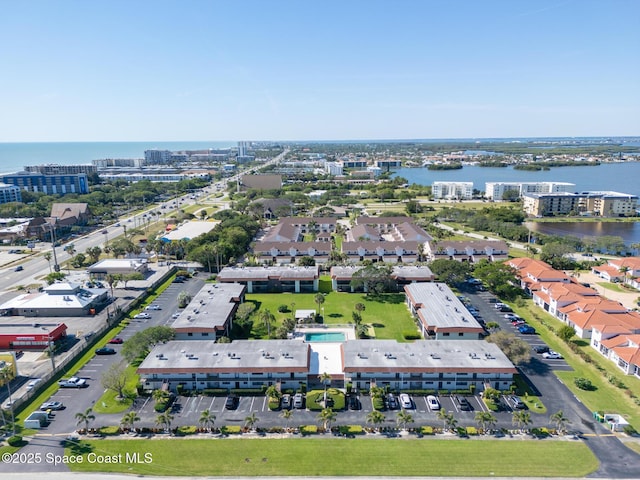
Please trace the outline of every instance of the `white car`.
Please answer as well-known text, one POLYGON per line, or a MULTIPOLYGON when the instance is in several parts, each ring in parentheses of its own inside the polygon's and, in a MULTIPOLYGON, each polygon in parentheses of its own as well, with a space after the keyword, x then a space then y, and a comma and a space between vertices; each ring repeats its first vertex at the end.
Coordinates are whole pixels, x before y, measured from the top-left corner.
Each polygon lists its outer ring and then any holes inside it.
POLYGON ((161 310, 161 306, 157 304, 151 304, 153 305, 148 305, 145 309, 145 310, 156 311, 161 310))
POLYGON ((562 355, 557 352, 553 351, 549 351, 542 354, 543 358, 550 359, 562 359, 563 357, 562 355))
POLYGON ((32 380, 27 384, 26 390, 29 391, 34 389, 37 385, 37 384, 41 382, 41 378, 37 378, 32 380))
POLYGON ((406 409, 411 409, 413 406, 411 398, 408 394, 404 393, 401 393, 399 397, 401 408, 406 409))
POLYGON ((172 314, 172 319, 176 319, 180 316, 180 312, 174 312, 176 313, 172 314))
POLYGON ((151 317, 151 315, 147 313, 143 312, 137 314, 132 318, 137 319, 150 319, 151 317))
POLYGON ((434 410, 440 410, 441 406, 437 398, 433 395, 428 395, 426 398, 429 409, 433 411, 434 410))

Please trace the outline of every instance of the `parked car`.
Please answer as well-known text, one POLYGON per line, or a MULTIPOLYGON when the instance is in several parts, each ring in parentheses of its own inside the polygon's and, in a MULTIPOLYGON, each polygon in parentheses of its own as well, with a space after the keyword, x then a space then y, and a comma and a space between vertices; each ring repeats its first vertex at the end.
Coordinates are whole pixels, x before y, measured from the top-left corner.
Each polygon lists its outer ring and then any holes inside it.
POLYGON ((112 348, 108 347, 104 347, 97 349, 95 352, 96 355, 111 355, 116 354, 116 350, 112 348))
POLYGON ((436 396, 432 395, 428 395, 426 398, 429 409, 433 411, 434 410, 440 410, 441 406, 436 396))
POLYGON ((41 378, 35 378, 28 383, 26 389, 28 391, 32 390, 41 382, 41 378))
POLYGON ((512 320, 511 323, 514 326, 518 327, 523 325, 526 323, 524 319, 520 318, 516 320, 512 320))
POLYGON ((543 358, 548 359, 562 359, 563 357, 562 355, 557 352, 550 350, 549 351, 542 354, 543 358))
POLYGON ((239 397, 238 397, 234 395, 229 395, 226 400, 225 403, 225 409, 231 410, 235 410, 238 407, 239 403, 239 397))
POLYGON ((391 410, 398 409, 398 404, 397 400, 394 395, 395 394, 389 393, 385 399, 386 407, 391 410))
POLYGON ((494 308, 498 310, 500 310, 502 307, 507 306, 504 303, 500 302, 496 302, 495 304, 494 302, 494 308))
POLYGON ((516 409, 525 409, 526 407, 525 403, 520 399, 520 397, 513 395, 515 396, 510 397, 511 405, 516 409))
POLYGON ((513 311, 512 308, 507 305, 504 305, 504 304, 500 307, 499 311, 502 312, 511 312, 513 311))
POLYGON ((134 319, 150 319, 151 317, 151 315, 147 313, 143 312, 142 312, 133 316, 134 319))
POLYGON ((121 338, 119 337, 115 337, 108 341, 109 344, 121 344, 125 341, 121 338))
POLYGON ((403 393, 399 396, 401 408, 406 409, 410 409, 414 406, 413 405, 411 398, 408 394, 404 393, 403 393))
POLYGON ((23 266, 21 265, 19 265, 15 267, 14 271, 17 272, 23 271, 23 266))
POLYGON ((304 408, 304 396, 300 393, 296 393, 293 398, 293 408, 300 409, 304 408))
POLYGON ((352 394, 348 398, 348 408, 351 410, 359 410, 361 405, 359 400, 357 396, 352 394))
POLYGON ((176 312, 172 314, 172 319, 176 319, 180 316, 180 312, 176 312))
POLYGON ((536 332, 535 328, 529 325, 520 325, 522 326, 518 327, 518 331, 522 334, 535 334, 536 332))
POLYGON ((157 304, 152 304, 145 307, 145 310, 154 311, 156 311, 161 310, 161 306, 157 304))
POLYGON ((281 408, 284 409, 290 409, 292 405, 292 400, 291 395, 287 394, 284 394, 281 399, 281 408))
POLYGON ((517 314, 511 313, 506 313, 505 315, 504 313, 504 318, 510 321, 521 319, 517 314))
POLYGON ((546 353, 550 351, 549 347, 546 345, 537 345, 533 347, 534 352, 538 354, 542 354, 546 353))
POLYGON ((471 406, 466 398, 462 396, 457 396, 453 398, 455 398, 455 402, 458 406, 459 409, 463 411, 469 411, 471 410, 471 406))
POLYGON ((60 380, 57 384, 62 388, 81 388, 88 387, 86 380, 78 377, 72 377, 65 380, 60 380))
POLYGON ((64 406, 61 402, 57 401, 47 401, 49 402, 45 402, 40 406, 40 410, 46 411, 47 410, 61 410, 65 407, 64 406))

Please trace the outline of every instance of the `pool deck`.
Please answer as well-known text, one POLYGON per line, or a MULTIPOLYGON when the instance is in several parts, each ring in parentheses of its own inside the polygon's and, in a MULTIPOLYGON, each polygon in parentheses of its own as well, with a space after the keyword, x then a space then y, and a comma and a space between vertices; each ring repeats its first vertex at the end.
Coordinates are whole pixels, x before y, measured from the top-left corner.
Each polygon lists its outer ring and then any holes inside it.
POLYGON ((310 327, 301 326, 297 327, 293 334, 292 339, 308 343, 311 349, 309 375, 319 375, 326 372, 331 375, 343 376, 342 368, 341 341, 335 342, 328 341, 316 342, 305 342, 305 335, 309 333, 343 333, 346 342, 347 341, 356 339, 354 327, 342 326, 338 327, 330 326, 319 326, 315 325, 310 327))

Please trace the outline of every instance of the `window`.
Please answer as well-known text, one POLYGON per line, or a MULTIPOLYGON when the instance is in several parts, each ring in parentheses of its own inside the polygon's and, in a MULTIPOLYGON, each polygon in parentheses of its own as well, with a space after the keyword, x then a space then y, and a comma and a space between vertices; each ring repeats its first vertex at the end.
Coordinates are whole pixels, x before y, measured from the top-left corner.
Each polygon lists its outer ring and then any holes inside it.
POLYGON ((445 332, 444 331, 443 336, 446 337, 450 336, 450 333, 449 332, 445 332))

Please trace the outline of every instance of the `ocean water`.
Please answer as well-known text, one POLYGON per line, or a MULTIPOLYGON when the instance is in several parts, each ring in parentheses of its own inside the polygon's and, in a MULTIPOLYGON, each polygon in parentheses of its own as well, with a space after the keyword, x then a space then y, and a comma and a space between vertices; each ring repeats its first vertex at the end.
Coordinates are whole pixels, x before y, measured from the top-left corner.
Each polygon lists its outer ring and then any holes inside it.
POLYGON ((236 141, 194 141, 174 142, 150 141, 148 142, 66 142, 20 143, 0 143, 0 173, 10 173, 24 170, 25 166, 31 165, 50 164, 72 165, 77 164, 90 164, 92 160, 108 158, 143 158, 145 149, 162 149, 171 151, 227 148, 238 145, 236 141))

